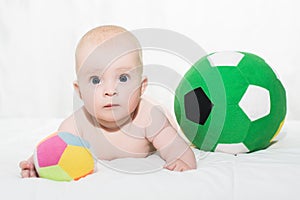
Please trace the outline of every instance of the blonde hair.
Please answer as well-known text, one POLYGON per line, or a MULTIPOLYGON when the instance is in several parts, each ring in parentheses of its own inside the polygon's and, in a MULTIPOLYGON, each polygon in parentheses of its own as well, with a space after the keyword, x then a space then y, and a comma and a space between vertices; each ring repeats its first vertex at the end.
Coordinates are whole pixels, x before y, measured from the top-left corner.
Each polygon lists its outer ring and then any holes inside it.
POLYGON ((92 29, 85 34, 83 36, 80 40, 76 48, 75 55, 76 72, 79 72, 78 71, 80 67, 83 63, 82 63, 84 59, 80 58, 83 49, 88 49, 88 55, 85 55, 85 58, 99 45, 108 40, 118 35, 123 33, 127 33, 130 37, 130 38, 135 44, 138 48, 139 56, 139 61, 142 66, 142 52, 140 44, 136 37, 131 33, 124 28, 119 26, 111 25, 103 25, 105 26, 100 26, 92 29), (93 47, 91 49, 91 43, 93 47))

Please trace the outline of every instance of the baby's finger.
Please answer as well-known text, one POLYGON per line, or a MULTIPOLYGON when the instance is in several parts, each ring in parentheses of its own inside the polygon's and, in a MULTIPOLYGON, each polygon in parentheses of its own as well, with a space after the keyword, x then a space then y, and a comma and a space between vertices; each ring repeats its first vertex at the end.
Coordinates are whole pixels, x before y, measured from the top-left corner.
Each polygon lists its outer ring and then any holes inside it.
POLYGON ((21 173, 21 177, 24 178, 29 178, 30 176, 30 170, 22 170, 21 173))
POLYGON ((183 167, 180 165, 176 165, 174 169, 172 170, 177 171, 181 171, 183 167))
POLYGON ((35 167, 33 163, 29 163, 29 168, 30 170, 34 170, 35 172, 35 167))
POLYGON ((19 167, 22 169, 29 169, 30 167, 29 162, 27 161, 22 161, 19 163, 19 167))
POLYGON ((170 165, 163 167, 165 168, 172 171, 176 168, 176 163, 174 163, 170 165))
POLYGON ((182 168, 181 166, 180 172, 182 172, 188 170, 188 167, 187 166, 183 166, 182 168))
POLYGON ((37 174, 35 170, 30 170, 29 174, 30 172, 30 177, 37 177, 37 174))

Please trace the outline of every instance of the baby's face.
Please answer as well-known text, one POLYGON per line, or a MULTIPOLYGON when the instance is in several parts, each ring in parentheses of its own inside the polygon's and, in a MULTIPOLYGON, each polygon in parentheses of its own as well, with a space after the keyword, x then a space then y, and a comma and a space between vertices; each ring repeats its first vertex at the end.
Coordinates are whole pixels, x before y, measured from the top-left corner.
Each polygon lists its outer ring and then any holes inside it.
POLYGON ((140 97, 143 91, 145 84, 145 80, 142 79, 141 64, 139 58, 139 54, 137 51, 125 54, 125 55, 111 59, 110 55, 104 54, 101 52, 95 52, 83 66, 78 73, 78 84, 81 97, 88 112, 96 118, 99 122, 103 121, 108 122, 116 122, 128 118, 136 109, 140 101, 140 97))

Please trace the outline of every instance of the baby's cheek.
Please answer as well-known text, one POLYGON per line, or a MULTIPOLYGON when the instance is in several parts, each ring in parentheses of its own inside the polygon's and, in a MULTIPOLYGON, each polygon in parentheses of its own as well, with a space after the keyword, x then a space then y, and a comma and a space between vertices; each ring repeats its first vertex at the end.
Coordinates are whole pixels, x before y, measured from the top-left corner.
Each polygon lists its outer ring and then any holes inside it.
POLYGON ((140 101, 140 99, 141 93, 139 88, 137 89, 131 93, 128 103, 128 107, 129 113, 132 113, 136 108, 140 101))
POLYGON ((86 89, 82 95, 83 99, 83 101, 84 105, 91 115, 95 116, 95 111, 97 107, 97 102, 99 102, 95 99, 97 99, 97 90, 93 89, 87 89, 87 91, 86 89))

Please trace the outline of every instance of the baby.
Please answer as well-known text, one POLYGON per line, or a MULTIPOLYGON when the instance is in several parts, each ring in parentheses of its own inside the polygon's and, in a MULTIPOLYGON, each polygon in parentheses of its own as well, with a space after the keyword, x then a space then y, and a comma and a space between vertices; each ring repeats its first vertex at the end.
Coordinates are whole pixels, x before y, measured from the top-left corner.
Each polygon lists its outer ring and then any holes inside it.
MULTIPOLYGON (((147 78, 142 75, 143 71, 143 65, 140 45, 136 38, 128 31, 121 27, 115 26, 103 26, 92 29, 81 38, 76 50, 76 69, 77 79, 73 84, 75 90, 83 102, 83 106, 69 117, 63 121, 58 130, 72 133, 80 136, 90 143, 93 153, 98 159, 107 160, 129 157, 141 158, 146 157, 157 150, 162 158, 166 161, 164 168, 176 171, 184 171, 196 168, 195 156, 190 148, 183 139, 179 136, 167 117, 162 108, 141 97, 147 85, 147 78)), ((22 177, 37 177, 32 156, 28 160, 20 162, 21 174, 22 177)))

